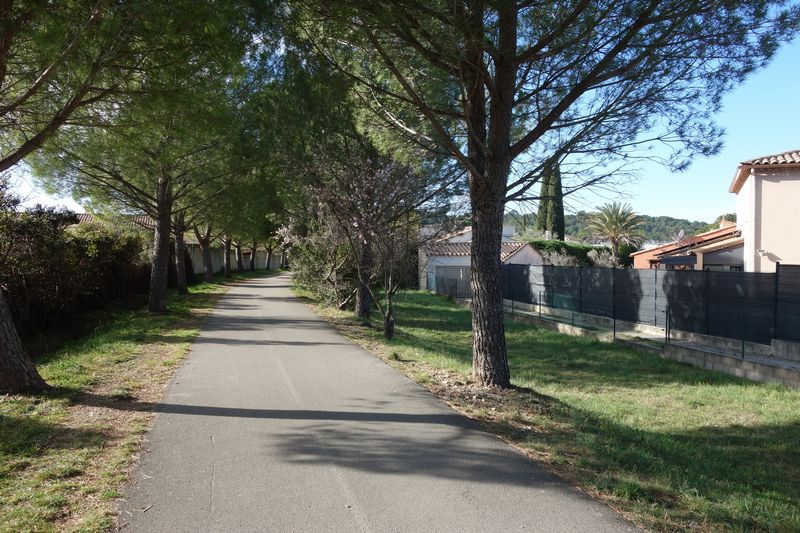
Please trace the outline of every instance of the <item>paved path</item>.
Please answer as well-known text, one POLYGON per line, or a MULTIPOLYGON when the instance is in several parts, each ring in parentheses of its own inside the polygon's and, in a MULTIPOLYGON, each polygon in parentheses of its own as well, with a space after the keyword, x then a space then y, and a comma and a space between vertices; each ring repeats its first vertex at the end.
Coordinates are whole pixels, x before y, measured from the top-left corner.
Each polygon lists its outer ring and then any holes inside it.
POLYGON ((121 508, 120 524, 124 531, 158 532, 199 531, 349 532, 627 531, 632 528, 609 509, 577 493, 492 436, 486 434, 398 372, 345 339, 291 295, 289 276, 255 279, 236 285, 222 300, 197 339, 185 364, 178 370, 166 394, 121 508))

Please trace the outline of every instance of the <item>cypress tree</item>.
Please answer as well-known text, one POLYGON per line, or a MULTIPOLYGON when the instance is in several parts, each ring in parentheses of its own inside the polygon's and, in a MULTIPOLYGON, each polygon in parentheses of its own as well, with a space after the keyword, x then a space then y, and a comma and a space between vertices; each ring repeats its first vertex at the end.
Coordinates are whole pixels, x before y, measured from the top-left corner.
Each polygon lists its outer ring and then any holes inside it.
POLYGON ((563 201, 563 195, 559 165, 555 164, 545 172, 542 178, 542 183, 540 191, 540 200, 536 223, 536 228, 542 231, 549 232, 551 237, 560 240, 564 240, 565 234, 565 225, 563 201))
POLYGON ((542 178, 539 203, 536 221, 536 229, 542 231, 547 231, 551 228, 548 226, 550 203, 550 192, 551 172, 545 172, 542 178))
POLYGON ((554 238, 563 241, 565 237, 565 223, 563 197, 560 169, 557 163, 555 164, 552 171, 552 175, 550 181, 550 194, 551 198, 549 211, 548 215, 552 221, 550 228, 553 234, 554 238))

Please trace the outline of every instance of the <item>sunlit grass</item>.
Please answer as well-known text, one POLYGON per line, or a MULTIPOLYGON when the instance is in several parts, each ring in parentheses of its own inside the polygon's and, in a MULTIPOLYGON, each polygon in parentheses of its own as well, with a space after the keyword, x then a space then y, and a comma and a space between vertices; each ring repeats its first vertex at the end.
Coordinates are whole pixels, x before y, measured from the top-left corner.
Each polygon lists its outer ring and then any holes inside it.
POLYGON ((381 336, 379 319, 373 328, 364 328, 350 313, 317 307, 319 311, 337 324, 343 332, 379 354, 461 410, 483 421, 492 430, 527 451, 530 455, 646 527, 659 530, 799 531, 800 523, 800 391, 774 385, 755 383, 665 360, 651 353, 566 335, 507 320, 506 327, 512 382, 518 389, 504 394, 482 394, 471 384, 471 322, 469 310, 429 293, 409 290, 396 299, 397 336, 388 343, 381 336))

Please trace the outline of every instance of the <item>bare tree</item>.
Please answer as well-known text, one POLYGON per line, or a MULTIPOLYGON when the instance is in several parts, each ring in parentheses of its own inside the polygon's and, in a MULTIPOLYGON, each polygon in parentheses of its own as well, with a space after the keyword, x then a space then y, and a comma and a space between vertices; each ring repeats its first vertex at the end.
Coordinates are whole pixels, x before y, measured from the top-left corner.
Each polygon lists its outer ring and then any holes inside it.
POLYGON ((425 174, 414 170, 377 151, 366 138, 353 131, 339 136, 338 141, 317 152, 313 167, 306 170, 310 181, 308 193, 313 202, 320 205, 322 212, 345 238, 344 242, 349 252, 350 262, 356 274, 356 313, 365 320, 369 318, 370 307, 373 303, 383 316, 386 336, 391 339, 394 329, 393 295, 409 280, 408 262, 415 254, 420 232, 418 210, 424 206, 430 208, 444 200, 443 193, 453 181, 459 179, 459 174, 425 174), (383 287, 383 304, 373 288, 378 280, 383 287))

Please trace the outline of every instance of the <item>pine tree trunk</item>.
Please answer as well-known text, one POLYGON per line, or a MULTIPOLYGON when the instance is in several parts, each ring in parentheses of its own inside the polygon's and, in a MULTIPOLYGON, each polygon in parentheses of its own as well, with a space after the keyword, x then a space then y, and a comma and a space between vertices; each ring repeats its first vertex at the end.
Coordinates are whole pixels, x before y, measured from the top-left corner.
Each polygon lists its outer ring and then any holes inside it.
POLYGON ((503 205, 495 199, 473 198, 471 265, 473 351, 473 373, 480 384, 504 387, 510 386, 510 374, 508 366, 504 327, 503 292, 502 274, 500 256, 502 233, 503 205))
POLYGON ((469 185, 472 215, 471 268, 473 351, 473 373, 478 382, 487 386, 510 387, 510 378, 504 329, 503 288, 500 256, 506 188, 512 158, 509 147, 513 121, 512 112, 516 80, 517 6, 515 2, 498 3, 497 15, 498 47, 494 58, 495 70, 495 94, 487 102, 486 89, 478 66, 483 64, 484 11, 481 2, 476 2, 468 14, 466 23, 470 28, 470 38, 466 44, 462 68, 469 104, 465 109, 468 129, 469 185))
POLYGON ((10 309, 3 293, 0 288, 0 394, 7 393, 38 392, 49 388, 37 371, 34 364, 24 350, 13 320, 10 309))
POLYGON ((170 246, 171 206, 170 181, 168 177, 160 177, 158 185, 157 207, 158 213, 154 235, 154 247, 151 265, 151 273, 148 310, 152 312, 166 312, 166 297, 168 278, 170 246))
POLYGON ((175 231, 175 258, 177 281, 177 290, 179 294, 187 294, 187 277, 185 256, 186 250, 184 235, 185 230, 184 217, 184 213, 182 212, 176 216, 175 231))
POLYGON ((236 242, 235 246, 236 264, 237 268, 237 272, 243 272, 244 268, 241 243, 236 242))
POLYGON ((268 246, 267 251, 266 266, 266 270, 270 270, 271 269, 271 265, 273 254, 273 248, 268 246))
POLYGON ((200 242, 202 257, 203 261, 204 275, 204 281, 209 282, 213 281, 213 264, 211 251, 210 240, 206 240, 205 242, 200 242))
POLYGON ((224 274, 225 277, 231 277, 231 245, 232 241, 230 237, 226 236, 223 241, 224 247, 224 256, 223 260, 224 274))
POLYGON ((207 227, 205 234, 201 234, 196 224, 194 228, 195 235, 200 246, 203 264, 204 274, 204 281, 209 282, 213 281, 213 264, 211 252, 211 226, 207 227))

